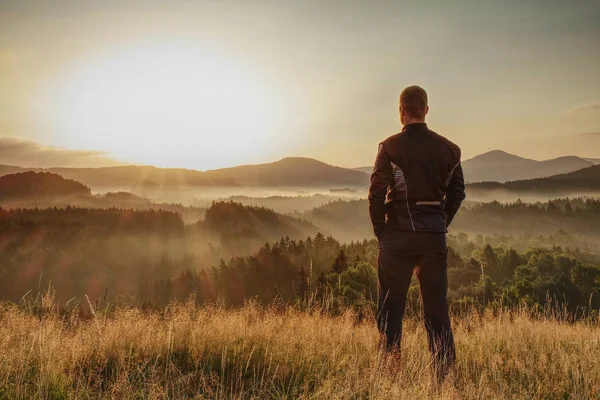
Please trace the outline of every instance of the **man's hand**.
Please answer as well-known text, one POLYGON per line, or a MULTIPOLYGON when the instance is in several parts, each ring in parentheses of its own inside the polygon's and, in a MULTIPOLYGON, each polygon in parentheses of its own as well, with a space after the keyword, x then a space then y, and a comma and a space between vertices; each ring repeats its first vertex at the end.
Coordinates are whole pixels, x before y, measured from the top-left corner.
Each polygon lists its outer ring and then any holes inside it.
POLYGON ((379 239, 385 228, 385 202, 389 186, 393 180, 393 176, 391 164, 383 143, 380 143, 374 167, 371 177, 368 197, 369 203, 369 212, 375 235, 379 239))
POLYGON ((445 211, 447 215, 446 226, 448 227, 454 218, 461 205, 462 201, 466 198, 464 180, 462 167, 459 162, 451 174, 446 194, 445 211))

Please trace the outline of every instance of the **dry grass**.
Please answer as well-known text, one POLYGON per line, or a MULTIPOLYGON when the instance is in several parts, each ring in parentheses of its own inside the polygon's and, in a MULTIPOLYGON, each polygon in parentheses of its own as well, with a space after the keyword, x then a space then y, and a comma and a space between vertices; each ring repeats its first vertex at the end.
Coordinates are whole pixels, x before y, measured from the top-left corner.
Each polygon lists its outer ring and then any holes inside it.
POLYGON ((46 302, 46 312, 38 315, 15 306, 5 306, 0 311, 0 398, 165 398, 244 399, 298 398, 305 399, 491 399, 600 399, 600 326, 589 323, 568 324, 550 320, 536 320, 523 313, 464 317, 454 321, 458 358, 457 368, 440 389, 432 382, 424 330, 420 321, 406 320, 401 369, 393 371, 377 349, 378 335, 371 319, 358 324, 352 312, 336 317, 293 310, 273 311, 250 304, 240 309, 229 310, 222 307, 197 308, 190 305, 174 305, 162 313, 145 313, 136 309, 121 309, 86 320, 73 316, 62 317, 46 302))

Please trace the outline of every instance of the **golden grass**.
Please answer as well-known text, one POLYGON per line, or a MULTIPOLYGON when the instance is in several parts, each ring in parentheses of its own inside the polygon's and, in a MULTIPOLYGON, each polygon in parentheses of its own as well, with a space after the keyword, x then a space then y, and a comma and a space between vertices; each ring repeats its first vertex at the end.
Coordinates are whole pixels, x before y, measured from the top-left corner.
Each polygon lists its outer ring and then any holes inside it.
POLYGON ((378 352, 378 335, 373 321, 369 318, 358 324, 352 311, 337 317, 305 312, 290 308, 279 312, 250 304, 238 310, 215 306, 202 308, 182 304, 171 306, 162 313, 145 313, 137 309, 117 309, 109 314, 97 313, 95 318, 83 320, 74 315, 62 317, 49 305, 41 316, 14 306, 4 306, 0 311, 0 398, 157 398, 242 399, 481 399, 600 399, 600 326, 589 323, 569 324, 551 320, 537 320, 522 313, 463 317, 454 321, 458 359, 455 371, 439 389, 432 380, 424 330, 420 321, 410 318, 405 321, 401 370, 390 369, 390 362, 378 352))

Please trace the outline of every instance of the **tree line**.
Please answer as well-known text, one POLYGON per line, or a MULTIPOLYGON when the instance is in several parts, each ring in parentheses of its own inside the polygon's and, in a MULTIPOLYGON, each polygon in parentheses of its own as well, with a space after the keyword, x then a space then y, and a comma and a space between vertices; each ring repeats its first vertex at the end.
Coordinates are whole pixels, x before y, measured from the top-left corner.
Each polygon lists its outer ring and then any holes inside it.
MULTIPOLYGON (((511 203, 501 203, 496 201, 484 203, 474 202, 466 202, 459 211, 450 228, 451 232, 464 232, 489 235, 498 234, 521 235, 549 235, 561 230, 584 236, 599 238, 599 232, 597 228, 600 224, 600 199, 586 198, 565 198, 545 202, 529 203, 518 201, 511 203)), ((329 203, 297 215, 312 222, 323 231, 343 241, 359 240, 372 237, 372 226, 367 212, 368 206, 367 199, 346 201, 340 200, 329 203)))
MULTIPOLYGON (((217 265, 197 271, 186 270, 176 277, 143 282, 139 292, 139 301, 148 306, 163 307, 171 300, 182 301, 192 296, 200 303, 221 301, 230 306, 237 306, 252 298, 266 304, 278 301, 288 302, 325 301, 332 308, 374 306, 377 298, 377 281, 376 262, 378 245, 376 239, 342 244, 333 238, 318 234, 303 240, 282 239, 272 244, 267 243, 254 255, 223 260, 217 265)), ((532 306, 544 306, 550 302, 575 314, 600 309, 600 256, 583 252, 578 248, 563 248, 557 245, 529 248, 523 251, 492 245, 493 237, 479 245, 470 240, 458 244, 458 237, 450 237, 448 278, 450 302, 453 308, 494 305, 510 307, 525 304, 532 306), (463 255, 467 246, 472 250, 467 257, 463 255)), ((409 293, 409 308, 418 308, 419 300, 417 283, 415 279, 409 293)))
MULTIPOLYGON (((109 300, 159 306, 194 294, 199 302, 223 301, 231 305, 238 305, 252 298, 265 303, 276 301, 293 302, 304 299, 329 301, 329 305, 372 305, 376 296, 376 272, 377 242, 373 239, 343 242, 331 235, 319 234, 313 224, 259 207, 247 207, 231 202, 214 203, 207 212, 207 220, 186 226, 178 213, 161 210, 90 209, 81 207, 14 209, 0 209, 0 297, 17 302, 29 291, 33 295, 51 284, 62 302, 75 297, 108 295, 109 300)), ((587 236, 575 235, 559 229, 549 234, 449 234, 449 293, 455 305, 500 303, 514 305, 522 301, 543 305, 549 296, 572 310, 597 304, 598 242, 587 236)), ((595 212, 598 201, 554 201, 545 212, 562 213, 595 212)), ((418 304, 418 292, 411 291, 411 299, 418 304)), ((537 206, 511 205, 516 209, 537 206)))

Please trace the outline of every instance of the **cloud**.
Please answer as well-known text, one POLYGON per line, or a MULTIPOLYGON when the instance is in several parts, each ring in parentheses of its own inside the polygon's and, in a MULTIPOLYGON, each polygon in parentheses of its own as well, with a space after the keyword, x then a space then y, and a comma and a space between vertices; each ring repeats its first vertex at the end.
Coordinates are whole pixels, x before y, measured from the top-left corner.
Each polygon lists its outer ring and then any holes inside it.
POLYGON ((596 111, 600 111, 600 103, 594 103, 596 104, 591 104, 583 106, 576 107, 569 110, 567 111, 570 112, 585 112, 596 111))
POLYGON ((118 165, 119 162, 108 157, 105 153, 96 151, 84 150, 73 150, 50 147, 43 146, 37 142, 8 137, 0 137, 0 164, 27 167, 98 167, 103 166, 118 165))

